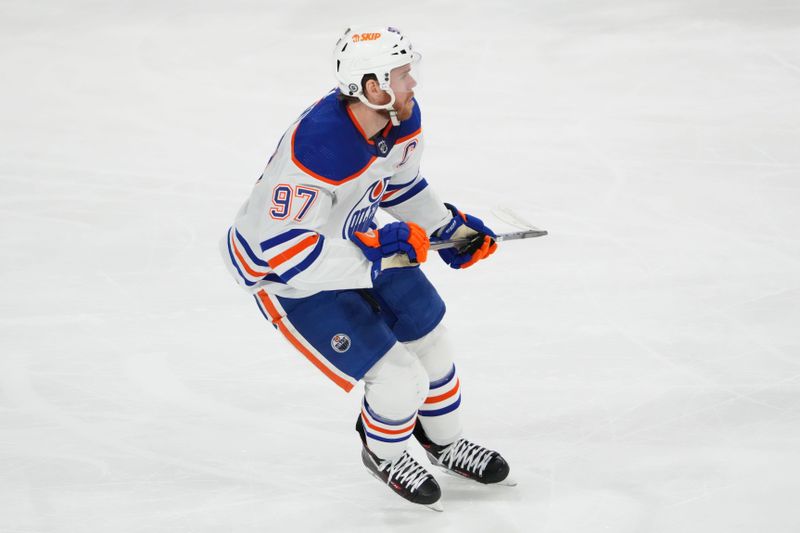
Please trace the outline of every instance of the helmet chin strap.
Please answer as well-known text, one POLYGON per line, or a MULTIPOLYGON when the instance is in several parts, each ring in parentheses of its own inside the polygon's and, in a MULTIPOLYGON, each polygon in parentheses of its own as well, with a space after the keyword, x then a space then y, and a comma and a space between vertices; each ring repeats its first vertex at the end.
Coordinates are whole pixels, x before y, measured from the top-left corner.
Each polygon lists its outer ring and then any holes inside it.
POLYGON ((368 107, 375 110, 387 110, 393 127, 399 126, 400 122, 397 116, 397 112, 393 107, 395 100, 395 94, 391 88, 387 87, 388 88, 382 89, 390 95, 390 100, 387 104, 381 105, 377 105, 370 102, 363 93, 358 95, 359 100, 368 107))
POLYGON ((400 125, 400 122, 397 116, 397 112, 393 108, 389 110, 389 114, 392 125, 396 127, 400 125))

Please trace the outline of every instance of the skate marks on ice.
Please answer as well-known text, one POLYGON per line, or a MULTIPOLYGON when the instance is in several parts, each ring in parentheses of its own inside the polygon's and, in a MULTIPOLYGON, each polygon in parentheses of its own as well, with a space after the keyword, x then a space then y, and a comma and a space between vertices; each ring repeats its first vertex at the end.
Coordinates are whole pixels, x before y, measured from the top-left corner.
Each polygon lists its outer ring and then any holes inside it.
POLYGON ((292 466, 294 461, 275 461, 269 446, 270 440, 290 436, 265 434, 259 416, 181 391, 186 386, 175 382, 170 372, 158 368, 165 363, 159 354, 129 356, 140 361, 138 368, 125 370, 128 375, 151 382, 141 389, 147 394, 146 400, 126 390, 118 399, 135 401, 136 409, 127 412, 99 401, 115 395, 105 389, 80 390, 69 383, 71 376, 46 375, 33 371, 28 356, 16 353, 0 359, 0 390, 6 406, 1 415, 28 420, 20 442, 8 442, 0 447, 3 468, 0 495, 18 504, 1 513, 0 530, 16 525, 34 524, 37 531, 59 531, 57 524, 69 524, 84 531, 127 530, 126 516, 137 516, 133 523, 178 524, 183 519, 199 520, 202 515, 212 522, 237 509, 254 522, 285 513, 286 524, 301 510, 296 506, 308 497, 333 514, 336 508, 355 504, 349 495, 367 484, 346 473, 356 468, 356 460, 333 465, 325 472, 308 472, 292 466), (74 506, 36 509, 41 501, 71 502, 74 506), (90 401, 93 411, 75 410, 75 402, 90 401), (176 409, 162 399, 166 397, 192 411, 176 409), (71 391, 65 406, 58 401, 62 390, 71 391), (48 436, 58 434, 56 442, 48 436))
POLYGON ((130 439, 124 437, 125 430, 117 432, 135 419, 127 420, 123 417, 118 417, 116 421, 100 424, 94 424, 83 419, 90 419, 92 413, 83 413, 82 418, 70 415, 38 393, 32 383, 25 355, 13 354, 0 361, 0 384, 4 393, 15 410, 46 421, 61 428, 71 437, 81 441, 92 447, 124 454, 144 461, 171 466, 190 471, 219 477, 253 481, 252 475, 229 468, 191 460, 175 455, 153 451, 146 446, 139 446, 132 444, 130 439))
MULTIPOLYGON (((224 443, 220 436, 213 437, 209 432, 237 430, 232 440, 241 432, 250 446, 276 438, 289 438, 290 432, 299 430, 297 424, 281 420, 281 428, 274 428, 275 423, 268 414, 263 415, 234 407, 193 392, 171 372, 162 354, 130 354, 125 361, 125 373, 140 390, 147 394, 146 398, 139 397, 134 400, 145 404, 140 412, 128 416, 115 412, 112 418, 96 424, 93 420, 104 417, 102 412, 81 412, 80 416, 70 415, 68 407, 62 407, 49 400, 46 395, 61 386, 72 387, 63 378, 39 377, 29 371, 28 358, 21 354, 12 354, 0 360, 0 386, 13 411, 62 428, 65 434, 88 445, 109 452, 121 453, 149 463, 163 464, 192 472, 240 481, 257 482, 281 492, 282 483, 268 480, 269 471, 282 466, 264 462, 257 470, 249 463, 240 464, 235 458, 217 453, 219 445, 224 443), (192 432, 200 441, 212 439, 208 449, 190 450, 177 446, 181 441, 190 442, 192 432), (171 412, 161 421, 153 408, 171 412), (45 394, 39 393, 31 378, 37 378, 37 384, 45 394)), ((96 459, 85 461, 101 472, 107 471, 107 463, 96 459)), ((72 391, 73 397, 90 396, 96 402, 98 391, 72 391)), ((305 485, 313 485, 312 481, 297 480, 298 491, 305 485)), ((124 402, 127 394, 133 399, 133 393, 127 392, 118 398, 124 402)), ((304 426, 303 432, 314 431, 304 426)), ((92 457, 103 457, 102 453, 92 457)))

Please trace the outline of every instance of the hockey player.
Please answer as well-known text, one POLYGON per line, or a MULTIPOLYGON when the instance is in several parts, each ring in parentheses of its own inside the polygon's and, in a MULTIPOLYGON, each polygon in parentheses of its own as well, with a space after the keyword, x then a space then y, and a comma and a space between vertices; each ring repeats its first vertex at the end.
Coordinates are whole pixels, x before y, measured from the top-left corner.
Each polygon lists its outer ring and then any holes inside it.
POLYGON ((370 472, 407 500, 439 509, 440 488, 434 477, 405 450, 412 435, 421 443, 434 466, 484 484, 508 483, 509 466, 498 453, 462 438, 460 381, 453 360, 454 351, 442 322, 446 305, 418 266, 426 260, 430 241, 470 238, 467 249, 444 249, 438 255, 454 269, 466 268, 495 252, 494 234, 482 221, 440 201, 419 170, 423 146, 420 109, 414 97, 414 69, 420 58, 405 35, 393 27, 349 28, 335 45, 334 59, 338 87, 306 110, 287 130, 220 245, 226 264, 237 282, 252 294, 263 315, 295 348, 332 381, 347 392, 361 379, 365 390, 356 428, 362 443, 362 460, 370 472), (398 220, 378 228, 373 218, 381 208, 398 220))

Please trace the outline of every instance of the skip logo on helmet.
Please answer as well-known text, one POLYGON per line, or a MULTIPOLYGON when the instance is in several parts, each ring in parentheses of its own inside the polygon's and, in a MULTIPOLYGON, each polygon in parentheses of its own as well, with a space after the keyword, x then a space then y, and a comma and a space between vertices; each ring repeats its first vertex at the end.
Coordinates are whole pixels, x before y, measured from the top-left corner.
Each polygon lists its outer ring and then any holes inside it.
POLYGON ((381 37, 381 33, 363 33, 359 34, 354 34, 352 37, 352 41, 355 43, 366 41, 370 41, 379 39, 381 37))

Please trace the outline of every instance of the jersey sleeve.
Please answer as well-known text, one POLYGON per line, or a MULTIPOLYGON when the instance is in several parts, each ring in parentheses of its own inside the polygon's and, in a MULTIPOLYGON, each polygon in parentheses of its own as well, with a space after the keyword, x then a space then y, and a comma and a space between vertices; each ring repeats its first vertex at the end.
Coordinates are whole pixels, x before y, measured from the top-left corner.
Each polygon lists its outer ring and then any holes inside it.
POLYGON ((222 251, 230 261, 230 269, 239 283, 247 289, 254 291, 267 282, 309 292, 338 289, 372 287, 371 264, 354 244, 343 239, 327 237, 320 231, 328 221, 333 203, 333 192, 319 184, 291 183, 285 178, 282 183, 271 187, 268 183, 261 184, 262 190, 255 191, 250 200, 242 209, 234 225, 228 231, 222 251), (277 206, 264 200, 268 195, 281 201, 277 206))
POLYGON ((452 216, 436 193, 420 172, 420 162, 424 147, 424 138, 421 132, 415 138, 407 140, 402 147, 405 161, 400 170, 390 178, 386 191, 381 200, 380 207, 399 220, 413 222, 421 226, 430 235, 437 229, 449 222, 452 216))

